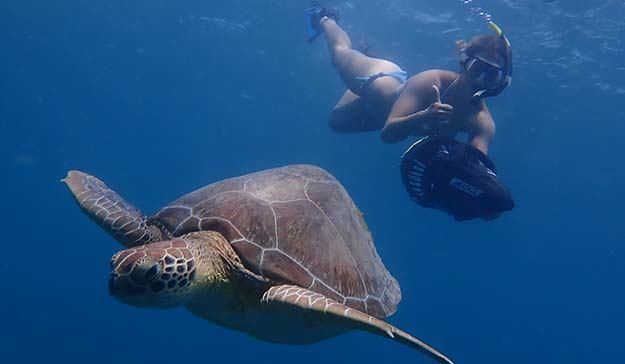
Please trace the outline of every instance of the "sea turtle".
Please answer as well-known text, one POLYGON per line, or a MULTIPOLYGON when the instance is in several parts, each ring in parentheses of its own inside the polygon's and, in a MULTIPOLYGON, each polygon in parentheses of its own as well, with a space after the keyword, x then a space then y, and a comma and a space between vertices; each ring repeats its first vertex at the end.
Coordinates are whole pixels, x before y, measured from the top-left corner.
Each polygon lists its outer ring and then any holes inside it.
POLYGON ((127 248, 112 256, 109 292, 122 302, 135 306, 163 308, 184 306, 196 315, 220 325, 241 331, 266 341, 293 344, 312 343, 356 328, 391 338, 419 350, 441 363, 452 363, 445 356, 407 333, 381 320, 394 313, 401 298, 399 285, 382 263, 360 212, 342 185, 324 169, 310 165, 293 165, 258 172, 214 183, 183 196, 148 218, 94 176, 78 171, 70 171, 64 181, 85 213, 127 248))

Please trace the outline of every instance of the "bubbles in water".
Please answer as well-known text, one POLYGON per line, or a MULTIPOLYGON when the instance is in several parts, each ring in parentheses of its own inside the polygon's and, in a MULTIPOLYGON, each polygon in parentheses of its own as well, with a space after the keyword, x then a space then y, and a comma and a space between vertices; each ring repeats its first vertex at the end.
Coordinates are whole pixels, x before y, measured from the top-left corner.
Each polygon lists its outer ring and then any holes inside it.
POLYGON ((481 7, 477 6, 470 6, 473 2, 473 0, 460 0, 463 4, 468 6, 469 11, 473 13, 477 16, 483 19, 488 22, 492 20, 492 15, 489 13, 483 10, 481 7))

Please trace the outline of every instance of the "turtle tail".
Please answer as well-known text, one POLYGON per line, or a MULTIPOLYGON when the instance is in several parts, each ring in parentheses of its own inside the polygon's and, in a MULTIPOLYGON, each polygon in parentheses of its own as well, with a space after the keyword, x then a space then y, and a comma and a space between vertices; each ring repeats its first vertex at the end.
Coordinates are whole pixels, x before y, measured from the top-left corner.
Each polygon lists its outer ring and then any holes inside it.
POLYGON ((66 178, 62 180, 67 186, 78 204, 84 213, 122 244, 128 248, 157 241, 163 240, 163 235, 159 228, 146 223, 147 218, 136 208, 125 200, 96 177, 79 171, 69 171, 66 178))

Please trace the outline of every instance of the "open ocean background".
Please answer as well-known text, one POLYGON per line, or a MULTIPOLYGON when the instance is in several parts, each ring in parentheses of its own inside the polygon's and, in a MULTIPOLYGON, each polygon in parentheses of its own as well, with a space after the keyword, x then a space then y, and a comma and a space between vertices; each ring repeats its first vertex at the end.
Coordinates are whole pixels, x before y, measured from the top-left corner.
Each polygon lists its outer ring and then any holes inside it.
MULTIPOLYGON (((328 113, 344 89, 330 62, 324 40, 307 44, 303 12, 309 1, 245 0, 134 1, 3 0, 0 5, 0 155, 3 235, 0 264, 0 360, 4 363, 251 363, 339 363, 430 363, 426 357, 404 346, 367 333, 353 332, 310 346, 287 346, 266 343, 196 318, 184 310, 145 310, 123 305, 107 294, 109 257, 122 247, 82 214, 60 181, 71 168, 95 174, 148 215, 181 195, 209 183, 258 170, 294 163, 317 164, 341 180, 364 214, 385 264, 402 285, 403 301, 390 321, 439 349, 458 363, 622 363, 625 349, 625 157, 625 1, 479 0, 511 39, 514 55, 514 83, 506 92, 487 101, 497 123, 497 135, 490 154, 517 202, 517 208, 494 221, 458 222, 438 211, 421 209, 408 198, 399 179, 398 158, 411 141, 390 145, 381 142, 377 133, 340 135, 327 128, 328 113)), ((412 0, 327 1, 326 5, 336 7, 356 47, 368 45, 377 56, 394 60, 411 74, 430 68, 457 69, 453 41, 490 31, 457 0, 426 1, 412 0)))

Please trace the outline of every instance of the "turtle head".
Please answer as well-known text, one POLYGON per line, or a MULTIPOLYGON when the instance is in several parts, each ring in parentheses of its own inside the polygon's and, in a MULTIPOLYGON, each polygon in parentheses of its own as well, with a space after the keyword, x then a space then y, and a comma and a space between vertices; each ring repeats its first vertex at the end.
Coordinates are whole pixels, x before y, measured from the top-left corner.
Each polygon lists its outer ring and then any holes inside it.
POLYGON ((163 241, 144 245, 117 252, 111 259, 111 274, 109 282, 109 291, 112 296, 127 304, 135 306, 157 308, 169 308, 186 304, 192 299, 197 281, 197 250, 192 243, 182 239, 163 241))

